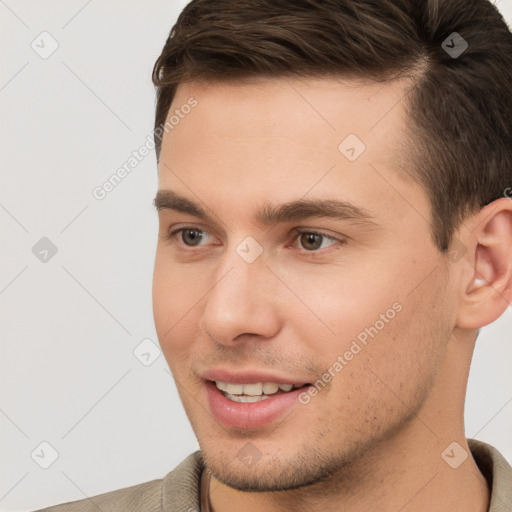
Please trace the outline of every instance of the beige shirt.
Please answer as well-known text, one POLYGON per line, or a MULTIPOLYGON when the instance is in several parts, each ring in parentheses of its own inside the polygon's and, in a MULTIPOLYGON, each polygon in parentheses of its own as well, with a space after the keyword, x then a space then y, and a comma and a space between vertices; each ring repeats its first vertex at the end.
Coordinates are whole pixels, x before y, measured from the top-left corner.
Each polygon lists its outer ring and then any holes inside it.
MULTIPOLYGON (((201 477, 204 465, 200 450, 189 456, 178 466, 162 479, 156 480, 99 495, 86 499, 45 508, 37 512, 193 512, 201 512, 200 503, 200 487, 201 477)), ((487 480, 491 495, 489 512, 512 512, 512 468, 500 453, 493 447, 480 441, 468 440, 469 446, 473 456, 481 472, 487 480)))

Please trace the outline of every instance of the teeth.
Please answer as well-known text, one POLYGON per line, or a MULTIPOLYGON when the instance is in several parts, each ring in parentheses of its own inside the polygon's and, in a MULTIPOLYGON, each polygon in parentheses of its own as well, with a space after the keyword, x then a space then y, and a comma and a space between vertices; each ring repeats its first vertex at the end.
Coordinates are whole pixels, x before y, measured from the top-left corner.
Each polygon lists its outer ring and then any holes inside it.
POLYGON ((243 394, 253 396, 258 396, 262 395, 263 385, 262 383, 257 383, 255 384, 244 384, 243 387, 243 394))
POLYGON ((275 383, 264 383, 263 386, 263 393, 267 395, 276 393, 278 391, 279 387, 279 385, 275 383))
POLYGON ((220 383, 223 384, 224 389, 221 389, 227 393, 232 394, 243 394, 243 387, 245 387, 241 384, 220 383))
MULTIPOLYGON (((277 393, 279 389, 283 391, 288 392, 295 388, 301 387, 302 385, 283 384, 273 383, 272 382, 245 384, 236 384, 219 381, 214 381, 218 389, 226 393, 230 397, 236 395, 245 395, 249 397, 260 397, 264 395, 269 395, 277 393)), ((257 401, 255 400, 237 400, 235 401, 257 401)))
POLYGON ((226 392, 228 388, 228 384, 224 382, 220 381, 215 381, 215 383, 218 389, 226 392))
POLYGON ((239 395, 226 394, 226 397, 231 400, 237 402, 248 403, 252 403, 262 401, 269 398, 268 396, 264 395, 259 396, 239 395))

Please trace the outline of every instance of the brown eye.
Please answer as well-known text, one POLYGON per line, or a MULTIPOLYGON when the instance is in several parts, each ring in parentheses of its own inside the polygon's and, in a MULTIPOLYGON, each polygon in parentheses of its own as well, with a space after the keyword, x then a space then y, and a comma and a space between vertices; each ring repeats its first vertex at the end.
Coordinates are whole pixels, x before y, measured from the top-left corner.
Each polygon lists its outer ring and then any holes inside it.
POLYGON ((300 235, 300 243, 303 248, 307 250, 316 250, 322 247, 323 238, 327 238, 323 235, 312 233, 304 233, 300 235))
POLYGON ((195 246, 199 245, 201 241, 204 237, 204 231, 193 229, 188 228, 181 230, 181 238, 184 244, 190 246, 195 246))

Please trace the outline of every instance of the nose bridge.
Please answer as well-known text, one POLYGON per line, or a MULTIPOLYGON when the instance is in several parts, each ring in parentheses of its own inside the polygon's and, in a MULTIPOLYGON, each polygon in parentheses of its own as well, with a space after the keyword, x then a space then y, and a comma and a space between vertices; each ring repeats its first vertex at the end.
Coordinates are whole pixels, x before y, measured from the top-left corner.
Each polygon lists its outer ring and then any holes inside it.
POLYGON ((217 276, 216 282, 213 286, 207 302, 223 309, 227 311, 233 307, 238 305, 237 311, 241 313, 242 309, 250 307, 250 303, 254 298, 254 296, 249 296, 248 290, 250 289, 251 280, 255 277, 254 269, 245 268, 238 263, 232 263, 227 269, 225 266, 217 276))
POLYGON ((201 326, 204 331, 220 343, 230 343, 241 334, 251 334, 266 337, 272 336, 278 328, 278 313, 272 299, 272 294, 268 293, 269 279, 269 272, 261 254, 254 259, 245 257, 255 248, 249 247, 246 253, 239 248, 247 250, 247 246, 242 243, 236 250, 233 249, 225 255, 216 272, 215 281, 206 298, 206 304, 203 311, 201 326))
POLYGON ((241 319, 246 312, 252 311, 256 308, 265 280, 263 276, 264 272, 268 271, 261 260, 248 263, 241 258, 235 251, 231 256, 227 257, 218 271, 216 282, 213 287, 207 301, 209 306, 220 309, 226 317, 233 315, 241 319))
POLYGON ((227 294, 222 300, 226 300, 231 298, 235 301, 239 299, 244 299, 244 304, 248 304, 257 298, 257 292, 262 289, 267 281, 268 277, 265 280, 265 276, 268 272, 266 266, 265 257, 262 246, 252 237, 247 237, 237 245, 232 247, 228 247, 217 269, 216 283, 212 289, 212 296, 218 294, 219 296, 227 294))

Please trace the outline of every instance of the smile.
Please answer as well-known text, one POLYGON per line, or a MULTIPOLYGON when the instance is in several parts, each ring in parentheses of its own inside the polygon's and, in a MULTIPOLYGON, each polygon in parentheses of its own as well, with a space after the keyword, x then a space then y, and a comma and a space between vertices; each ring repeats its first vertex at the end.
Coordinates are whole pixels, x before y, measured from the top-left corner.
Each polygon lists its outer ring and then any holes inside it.
POLYGON ((215 384, 218 389, 223 392, 225 397, 232 401, 242 403, 253 403, 262 401, 267 399, 271 396, 290 392, 293 389, 303 388, 303 384, 283 384, 271 382, 245 383, 247 384, 235 383, 230 383, 216 380, 215 384))
POLYGON ((288 382, 284 379, 278 382, 253 375, 239 375, 235 377, 225 374, 223 381, 221 376, 210 376, 203 381, 205 384, 206 398, 210 412, 217 422, 225 427, 247 430, 255 430, 271 424, 284 416, 286 412, 291 410, 299 404, 298 397, 311 384, 296 382, 288 382))

